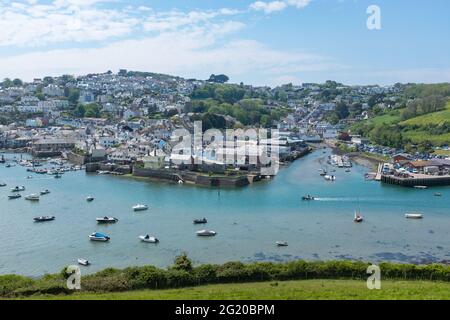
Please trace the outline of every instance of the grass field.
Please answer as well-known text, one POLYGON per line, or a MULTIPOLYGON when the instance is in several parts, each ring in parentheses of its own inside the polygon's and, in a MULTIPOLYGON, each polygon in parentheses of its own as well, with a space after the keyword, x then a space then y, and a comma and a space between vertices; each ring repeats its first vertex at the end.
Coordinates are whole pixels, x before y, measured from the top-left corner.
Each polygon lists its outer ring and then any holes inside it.
POLYGON ((441 125, 446 122, 450 122, 450 103, 447 105, 445 110, 440 111, 427 114, 413 118, 400 122, 400 125, 417 125, 421 126, 430 124, 437 125, 441 125))
POLYGON ((374 117, 374 118, 367 120, 369 124, 370 123, 376 125, 389 124, 393 124, 397 123, 401 120, 400 113, 397 109, 386 114, 379 116, 374 117))
POLYGON ((435 145, 439 145, 448 144, 450 141, 450 133, 439 135, 432 135, 426 132, 427 131, 415 130, 409 130, 402 133, 405 137, 410 139, 413 143, 417 144, 424 141, 429 141, 433 144, 435 145))
POLYGON ((350 300, 355 299, 359 300, 374 299, 443 299, 450 300, 450 283, 446 282, 414 281, 381 281, 381 290, 368 290, 364 281, 350 280, 302 280, 298 281, 270 282, 237 284, 225 284, 209 285, 190 288, 162 290, 147 290, 100 294, 86 293, 77 293, 70 295, 59 295, 55 296, 47 295, 32 296, 28 299, 46 299, 95 300, 191 300, 207 299, 205 300, 242 300, 247 299, 251 300, 278 299, 287 300, 291 299, 295 300, 326 299, 350 300))

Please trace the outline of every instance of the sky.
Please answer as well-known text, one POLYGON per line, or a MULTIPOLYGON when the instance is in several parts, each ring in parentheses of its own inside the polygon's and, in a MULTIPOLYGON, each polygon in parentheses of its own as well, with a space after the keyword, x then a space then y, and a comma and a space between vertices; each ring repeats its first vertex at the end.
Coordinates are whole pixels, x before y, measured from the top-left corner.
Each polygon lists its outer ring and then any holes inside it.
POLYGON ((417 0, 284 0, 140 0, 134 1, 110 0, 0 0, 0 78, 20 78, 27 81, 40 77, 67 74, 78 75, 124 69, 164 73, 188 78, 207 79, 211 73, 229 75, 230 82, 274 86, 286 83, 323 82, 331 79, 347 84, 375 84, 386 85, 398 82, 450 82, 450 20, 448 16, 450 0, 421 1, 417 0), (379 29, 368 28, 367 21, 373 21, 374 12, 367 9, 374 4, 379 10, 379 29))

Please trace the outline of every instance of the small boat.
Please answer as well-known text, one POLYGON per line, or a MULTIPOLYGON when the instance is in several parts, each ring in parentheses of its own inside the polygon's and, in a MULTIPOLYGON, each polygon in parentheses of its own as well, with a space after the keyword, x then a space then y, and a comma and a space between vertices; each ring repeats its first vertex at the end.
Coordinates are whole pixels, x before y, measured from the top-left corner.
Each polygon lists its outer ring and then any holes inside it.
POLYGON ((345 172, 351 172, 351 169, 346 169, 345 172))
POLYGON ((355 212, 354 221, 354 222, 359 223, 363 221, 363 217, 358 213, 355 212))
POLYGON ((39 193, 42 195, 50 194, 49 193, 51 192, 47 189, 44 190, 39 193))
POLYGON ((90 196, 89 195, 86 199, 86 201, 91 202, 94 200, 94 197, 90 196))
POLYGON ((439 197, 442 196, 442 193, 434 193, 434 197, 435 196, 439 197))
POLYGON ((11 167, 11 163, 10 165, 9 163, 5 165, 6 168, 10 168, 11 167))
POLYGON ((41 217, 36 217, 32 219, 36 222, 44 222, 51 221, 55 220, 55 217, 53 216, 39 216, 41 217))
POLYGON ((87 260, 82 258, 78 258, 77 260, 78 264, 85 266, 91 265, 89 264, 91 263, 87 260))
POLYGON ((423 217, 423 215, 419 213, 414 213, 410 214, 405 214, 405 217, 409 219, 422 219, 423 217))
POLYGON ((209 230, 199 230, 201 231, 197 231, 196 234, 198 236, 215 236, 217 233, 215 231, 209 230))
POLYGON ((285 247, 288 246, 288 242, 284 241, 276 241, 276 245, 281 247, 285 247))
POLYGON ((201 219, 197 219, 193 220, 193 223, 196 224, 205 224, 207 223, 207 219, 205 218, 201 219))
POLYGON ((57 179, 62 178, 62 175, 58 173, 55 175, 54 174, 54 178, 57 179))
POLYGON ((90 240, 93 241, 97 241, 106 242, 110 240, 110 237, 104 234, 96 232, 93 232, 89 237, 90 240))
POLYGON ((34 177, 30 175, 25 178, 29 179, 32 179, 34 177))
POLYGON ((25 187, 23 186, 17 186, 13 188, 12 187, 11 192, 18 192, 25 191, 25 187))
POLYGON ((17 199, 22 197, 21 194, 15 194, 13 195, 9 195, 8 198, 11 199, 17 199))
POLYGON ((324 176, 324 179, 328 181, 335 181, 335 176, 333 175, 328 175, 328 174, 324 176))
POLYGON ((0 183, 0 187, 4 187, 8 185, 5 183, 0 183))
POLYGON ((419 189, 426 189, 429 187, 425 186, 417 185, 418 186, 414 186, 414 188, 419 189))
POLYGON ((148 210, 148 206, 143 204, 138 204, 134 206, 131 208, 135 211, 143 211, 148 210))
POLYGON ((302 199, 303 200, 308 201, 315 200, 315 197, 308 195, 307 196, 303 196, 302 199))
POLYGON ((40 198, 38 194, 32 194, 27 196, 26 195, 25 200, 34 201, 39 201, 40 198))
POLYGON ((99 223, 114 223, 118 222, 118 219, 113 217, 109 217, 105 216, 105 217, 96 218, 96 221, 99 223))
POLYGON ((147 235, 144 236, 144 235, 139 236, 139 238, 142 242, 153 243, 159 243, 159 239, 155 238, 157 237, 151 236, 147 234, 147 235))

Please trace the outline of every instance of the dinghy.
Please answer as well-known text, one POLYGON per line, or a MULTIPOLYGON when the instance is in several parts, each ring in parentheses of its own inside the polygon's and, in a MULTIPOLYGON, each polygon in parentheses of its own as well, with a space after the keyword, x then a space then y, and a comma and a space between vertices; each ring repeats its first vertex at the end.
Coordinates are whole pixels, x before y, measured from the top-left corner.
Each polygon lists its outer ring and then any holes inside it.
POLYGON ((151 236, 147 234, 147 235, 144 236, 144 235, 139 236, 139 238, 142 242, 153 243, 159 243, 159 239, 155 238, 157 237, 151 236))
POLYGON ((82 258, 78 258, 78 264, 85 266, 91 265, 89 264, 91 263, 87 260, 82 258))
POLYGON ((44 222, 51 221, 55 220, 55 217, 53 216, 39 216, 41 217, 36 217, 32 219, 36 222, 44 222))
POLYGON ((217 233, 215 231, 209 230, 199 230, 201 231, 197 231, 196 234, 198 236, 215 236, 217 233))
POLYGON ((131 208, 135 211, 143 211, 148 210, 148 206, 143 204, 138 204, 134 206, 131 208))
POLYGON ((118 219, 113 217, 109 217, 105 216, 105 217, 96 218, 96 221, 99 223, 114 223, 118 222, 118 219))
POLYGON ((423 217, 423 215, 419 213, 413 213, 409 214, 405 214, 405 217, 409 219, 422 219, 423 217))
POLYGON ((207 219, 205 218, 201 219, 197 219, 193 220, 193 223, 196 224, 205 224, 207 223, 207 219))

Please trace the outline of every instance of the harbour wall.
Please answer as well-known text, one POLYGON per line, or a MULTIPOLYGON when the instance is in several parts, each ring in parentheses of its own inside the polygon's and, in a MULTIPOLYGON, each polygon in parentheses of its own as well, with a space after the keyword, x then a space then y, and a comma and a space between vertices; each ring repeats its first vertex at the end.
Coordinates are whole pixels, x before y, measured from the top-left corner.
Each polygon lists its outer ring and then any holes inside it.
POLYGON ((446 186, 450 185, 450 176, 435 177, 425 178, 402 178, 390 175, 381 175, 381 182, 385 183, 390 184, 398 185, 407 187, 422 186, 446 186))

